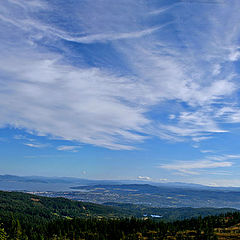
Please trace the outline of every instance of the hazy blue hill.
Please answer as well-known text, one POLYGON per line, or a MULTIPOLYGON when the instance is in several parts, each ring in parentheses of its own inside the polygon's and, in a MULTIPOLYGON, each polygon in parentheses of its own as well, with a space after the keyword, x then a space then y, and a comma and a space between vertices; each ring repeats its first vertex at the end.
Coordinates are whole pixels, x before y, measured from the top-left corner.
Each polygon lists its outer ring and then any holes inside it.
POLYGON ((85 185, 108 184, 118 184, 120 183, 116 181, 100 180, 91 180, 78 178, 62 177, 52 177, 30 176, 26 176, 4 175, 0 175, 0 190, 11 191, 64 191, 71 190, 70 187, 81 185, 85 185))
POLYGON ((90 192, 84 194, 88 196, 88 197, 93 196, 92 199, 95 199, 97 203, 110 202, 135 203, 136 204, 150 205, 156 207, 193 207, 197 208, 202 207, 216 207, 220 208, 227 207, 240 209, 240 191, 229 189, 230 190, 215 188, 203 189, 181 188, 175 187, 155 186, 147 184, 132 184, 110 185, 105 185, 99 184, 92 186, 82 186, 74 187, 71 189, 86 190, 90 192), (117 201, 113 198, 117 196, 117 201), (100 202, 102 198, 104 201, 100 202))
POLYGON ((80 178, 68 177, 53 177, 31 176, 26 176, 4 175, 0 175, 0 190, 9 190, 13 191, 15 190, 20 191, 18 190, 35 191, 52 191, 50 190, 62 191, 71 190, 71 186, 77 189, 76 187, 81 186, 106 185, 130 185, 134 184, 149 185, 164 188, 175 189, 179 189, 204 190, 221 191, 219 190, 230 191, 240 191, 240 188, 232 187, 211 187, 198 184, 187 183, 177 182, 168 182, 160 183, 148 181, 138 180, 92 180, 80 178))
POLYGON ((60 184, 69 185, 69 187, 73 186, 77 187, 77 184, 82 186, 83 185, 96 185, 100 184, 105 185, 117 185, 122 184, 126 185, 131 184, 146 184, 154 186, 164 187, 179 188, 202 189, 209 189, 210 187, 197 184, 174 182, 159 183, 155 182, 139 180, 116 180, 118 181, 112 180, 92 180, 79 178, 69 177, 53 177, 31 176, 25 176, 5 175, 0 175, 0 189, 3 189, 4 184, 14 182, 15 185, 11 186, 11 188, 17 188, 15 189, 8 189, 11 190, 19 190, 19 187, 23 187, 22 183, 26 183, 26 185, 23 186, 26 188, 21 190, 38 190, 36 189, 32 189, 32 186, 30 184, 31 182, 34 183, 46 184, 44 190, 49 190, 46 188, 52 184, 60 184), (29 187, 27 184, 28 183, 29 183, 29 187))

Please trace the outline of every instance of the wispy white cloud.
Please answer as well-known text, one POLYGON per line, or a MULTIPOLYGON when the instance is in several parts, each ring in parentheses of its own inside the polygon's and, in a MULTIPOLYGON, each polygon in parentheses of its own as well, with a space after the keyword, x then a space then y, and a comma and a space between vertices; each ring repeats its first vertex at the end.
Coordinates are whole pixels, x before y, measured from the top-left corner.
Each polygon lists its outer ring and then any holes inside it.
POLYGON ((15 135, 13 138, 20 141, 23 145, 34 148, 43 148, 48 147, 51 145, 49 144, 45 144, 39 143, 36 139, 29 137, 28 136, 19 134, 20 135, 15 135))
MULTIPOLYGON (((57 65, 51 61, 31 59, 32 61, 21 59, 22 65, 16 64, 14 71, 18 76, 18 81, 13 80, 12 84, 1 82, 6 91, 0 94, 0 98, 5 100, 0 111, 3 117, 0 124, 10 123, 16 127, 25 127, 35 131, 39 134, 50 134, 55 137, 61 137, 68 140, 77 140, 81 142, 112 148, 121 149, 131 149, 131 147, 116 143, 117 139, 122 138, 131 141, 142 141, 145 137, 135 133, 131 133, 131 129, 137 132, 142 132, 142 126, 150 122, 143 116, 143 109, 121 103, 117 97, 131 101, 133 87, 130 82, 123 78, 117 78, 110 74, 101 72, 97 69, 75 69, 71 67, 57 65), (25 66, 31 65, 31 73, 25 66), (16 97, 14 99, 10 98, 12 94, 16 97)), ((14 69, 5 70, 6 75, 14 69)))
MULTIPOLYGON (((200 170, 202 170, 213 169, 230 167, 234 164, 233 160, 236 159, 240 159, 240 155, 235 155, 227 154, 225 155, 210 155, 205 158, 206 159, 191 161, 178 161, 171 163, 166 164, 162 164, 158 167, 160 168, 185 174, 191 174, 196 175, 200 174, 200 170)), ((212 173, 217 172, 216 170, 212 173)), ((219 171, 218 174, 220 174, 219 171)))
POLYGON ((157 15, 165 13, 165 12, 170 10, 175 7, 179 5, 179 3, 175 3, 175 4, 168 5, 167 7, 163 7, 156 9, 152 11, 151 10, 149 14, 153 15, 157 15))
POLYGON ((148 176, 138 176, 138 179, 143 180, 147 180, 148 181, 152 179, 148 176))
POLYGON ((225 156, 224 154, 225 158, 232 159, 240 159, 240 154, 226 154, 225 156))
POLYGON ((38 8, 46 8, 47 6, 47 4, 45 2, 37 0, 30 0, 26 2, 27 1, 21 0, 6 0, 9 2, 19 6, 25 9, 31 7, 33 7, 33 9, 38 8))
POLYGON ((207 150, 209 149, 205 150, 201 150, 202 153, 214 153, 214 151, 212 150, 207 150))
POLYGON ((35 139, 27 137, 28 136, 22 135, 15 135, 13 138, 17 140, 26 140, 31 142, 35 141, 35 139))
MULTIPOLYGON (((8 0, 0 5, 0 33, 2 37, 0 41, 1 56, 0 61, 0 85, 2 90, 0 94, 0 123, 2 127, 9 125, 30 130, 38 134, 115 149, 133 149, 135 143, 141 142, 153 135, 173 141, 180 141, 189 138, 197 142, 211 138, 214 134, 230 132, 220 122, 236 123, 240 122, 239 105, 233 97, 239 89, 236 71, 233 66, 239 59, 239 45, 238 40, 240 32, 237 24, 240 20, 238 12, 239 2, 234 0, 232 4, 214 5, 199 12, 202 20, 200 22, 198 16, 189 18, 190 4, 169 5, 155 9, 137 1, 125 1, 129 4, 117 3, 113 6, 106 0, 98 4, 88 1, 68 4, 66 14, 56 15, 60 7, 53 2, 37 1, 22 1, 8 0), (95 50, 89 50, 94 58, 92 65, 81 47, 74 49, 61 40, 73 41, 84 45, 101 44, 118 60, 109 67, 103 64, 97 64, 105 57, 95 55, 95 50), (158 14, 162 15, 171 10, 171 21, 150 21, 158 14), (152 118, 150 113, 156 108, 160 115, 152 118), (46 18, 39 15, 43 7, 46 12, 46 18), (68 54, 70 52, 77 57, 77 61, 68 54), (170 116, 162 122, 161 116, 170 116), (224 24, 227 17, 231 24, 224 24), (172 112, 167 108, 169 103, 172 107, 172 112), (128 66, 120 70, 121 65, 128 66), (57 21, 52 21, 54 17, 57 21)), ((64 6, 60 6, 65 12, 64 6)))
POLYGON ((81 43, 87 43, 87 44, 91 43, 100 42, 104 42, 118 40, 135 38, 139 38, 153 33, 161 28, 162 27, 153 27, 155 28, 151 28, 139 31, 134 32, 122 33, 110 33, 100 34, 90 35, 79 37, 71 37, 71 36, 56 34, 60 37, 66 40, 81 43))
POLYGON ((44 144, 34 143, 22 143, 25 145, 29 147, 36 148, 43 148, 49 146, 48 144, 44 144))
POLYGON ((169 170, 172 170, 188 174, 199 174, 198 171, 198 170, 203 169, 215 168, 224 167, 230 167, 234 164, 232 162, 226 161, 220 161, 203 160, 199 161, 185 162, 184 161, 176 163, 166 164, 164 164, 158 167, 169 170))
POLYGON ((57 150, 62 151, 71 151, 76 152, 82 147, 73 145, 72 146, 68 145, 61 145, 63 146, 59 146, 58 145, 57 150))

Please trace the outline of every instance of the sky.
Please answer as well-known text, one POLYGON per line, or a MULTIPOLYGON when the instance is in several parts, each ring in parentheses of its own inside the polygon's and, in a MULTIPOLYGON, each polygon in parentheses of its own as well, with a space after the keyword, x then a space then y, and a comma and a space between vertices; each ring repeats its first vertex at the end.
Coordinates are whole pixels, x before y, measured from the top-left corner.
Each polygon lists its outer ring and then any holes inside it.
POLYGON ((168 182, 183 182, 196 183, 214 186, 240 186, 240 98, 240 0, 234 0, 94 0, 0 0, 0 174, 51 176, 67 176, 94 179, 140 179, 145 181, 168 182))

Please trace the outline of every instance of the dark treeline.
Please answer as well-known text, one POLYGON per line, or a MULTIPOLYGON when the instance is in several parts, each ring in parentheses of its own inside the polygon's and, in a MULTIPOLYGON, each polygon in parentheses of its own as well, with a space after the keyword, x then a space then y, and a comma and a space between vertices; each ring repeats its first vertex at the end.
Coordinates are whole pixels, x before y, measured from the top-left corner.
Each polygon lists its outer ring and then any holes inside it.
MULTIPOLYGON (((119 206, 106 206, 95 204, 72 201, 62 198, 49 198, 16 192, 0 192, 0 240, 98 240, 126 240, 171 239, 175 240, 184 239, 199 239, 197 240, 217 239, 215 228, 219 228, 218 235, 222 232, 221 228, 226 228, 234 225, 240 223, 240 212, 231 212, 219 215, 213 215, 205 217, 198 217, 189 219, 174 221, 155 220, 140 214, 139 217, 130 217, 136 210, 130 204, 128 208, 123 209, 119 206)), ((173 209, 171 210, 165 209, 173 215, 179 214, 180 209, 173 209)), ((217 212, 210 209, 203 210, 213 214, 217 212)), ((189 209, 182 211, 196 211, 196 209, 189 209)), ((240 233, 240 230, 234 230, 236 234, 240 233)), ((236 237, 232 239, 240 239, 236 237)))
POLYGON ((217 239, 217 237, 214 233, 214 228, 223 228, 235 225, 240 222, 240 213, 236 212, 217 216, 210 216, 203 218, 195 218, 172 222, 155 221, 150 219, 125 218, 121 219, 99 219, 95 218, 85 219, 81 218, 67 219, 44 220, 38 222, 37 224, 28 218, 17 219, 12 215, 10 220, 1 219, 2 225, 0 228, 0 239, 37 240, 51 240, 55 239, 64 240, 98 240, 143 239, 197 239, 202 240, 213 239, 217 239))

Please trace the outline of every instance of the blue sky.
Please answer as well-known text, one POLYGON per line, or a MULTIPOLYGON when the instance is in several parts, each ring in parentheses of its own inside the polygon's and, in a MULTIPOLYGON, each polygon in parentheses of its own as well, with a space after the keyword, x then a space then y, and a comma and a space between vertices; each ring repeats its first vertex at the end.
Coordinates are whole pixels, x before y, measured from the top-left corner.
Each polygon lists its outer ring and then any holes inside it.
POLYGON ((104 0, 73 0, 69 1, 57 0, 3 0, 0 7, 0 174, 56 176, 70 176, 94 179, 140 179, 164 182, 169 181, 191 182, 217 186, 240 186, 240 106, 239 102, 240 50, 240 0, 149 0, 122 0, 118 1, 104 0))

